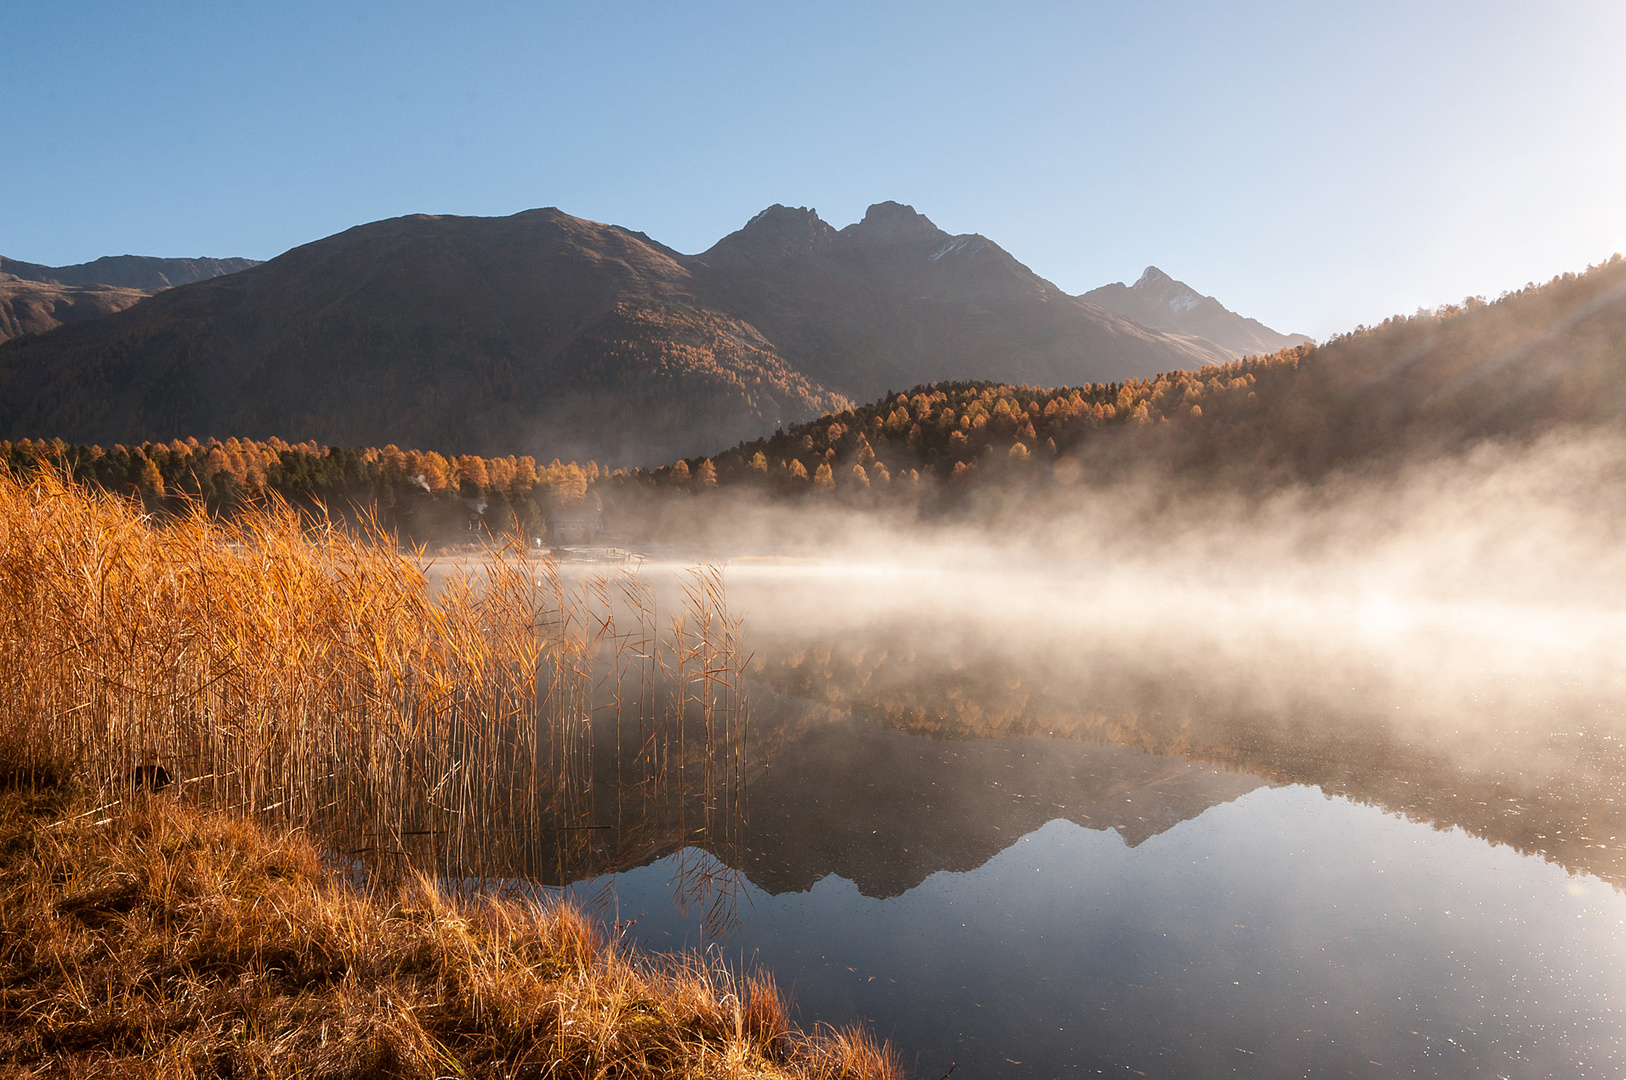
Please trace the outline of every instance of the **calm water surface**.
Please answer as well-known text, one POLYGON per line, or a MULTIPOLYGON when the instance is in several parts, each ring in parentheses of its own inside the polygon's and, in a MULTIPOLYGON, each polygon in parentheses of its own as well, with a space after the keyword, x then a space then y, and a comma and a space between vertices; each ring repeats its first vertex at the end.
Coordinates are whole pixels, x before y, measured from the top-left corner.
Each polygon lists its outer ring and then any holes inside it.
POLYGON ((802 1022, 867 1022, 894 1042, 915 1075, 938 1077, 957 1061, 958 1075, 1335 1076, 1619 1076, 1623 1060, 1619 1003, 1626 974, 1626 898, 1605 882, 1451 828, 1438 829, 1300 784, 1278 786, 1136 751, 1033 740, 994 740, 967 769, 952 744, 885 731, 856 732, 857 720, 842 734, 883 744, 918 768, 831 772, 806 759, 752 789, 752 821, 810 809, 805 845, 766 833, 788 822, 747 827, 746 884, 734 930, 720 943, 674 901, 679 855, 611 877, 620 920, 636 920, 630 936, 653 949, 706 948, 762 962, 792 991, 802 1022), (884 776, 894 775, 906 800, 918 798, 919 763, 932 761, 950 829, 973 807, 984 833, 1010 831, 977 866, 963 866, 968 851, 920 820, 895 820, 884 776), (953 869, 914 863, 890 825, 901 829, 953 869), (825 809, 856 821, 833 838, 817 828, 825 809), (830 785, 806 809, 808 772, 830 785), (1069 810, 1022 807, 1021 803, 1073 798, 1069 810), (987 796, 996 783, 1013 806, 1002 814, 987 796))
MULTIPOLYGON (((1235 1076, 1622 1077, 1626 996, 1626 699, 1604 649, 1586 672, 1564 668, 1571 643, 1544 629, 1556 666, 1519 668, 1472 635, 1482 616, 1389 614, 1363 638, 1315 638, 1327 609, 1305 606, 1296 628, 1278 620, 1247 635, 1228 631, 1211 594, 1194 625, 1169 629, 1183 604, 1165 596, 1135 623, 1142 588, 1114 608, 1071 601, 1075 619, 1040 627, 1030 589, 972 589, 961 579, 915 578, 907 611, 872 602, 875 591, 803 577, 789 592, 747 579, 738 596, 748 612, 751 713, 739 802, 644 814, 637 836, 621 836, 614 756, 600 755, 585 856, 568 887, 645 948, 698 951, 771 970, 805 1025, 862 1022, 891 1040, 914 1077, 1235 1076), (919 596, 948 598, 951 606, 921 608, 919 596)), ((1105 595, 1075 580, 1078 597, 1105 595)))

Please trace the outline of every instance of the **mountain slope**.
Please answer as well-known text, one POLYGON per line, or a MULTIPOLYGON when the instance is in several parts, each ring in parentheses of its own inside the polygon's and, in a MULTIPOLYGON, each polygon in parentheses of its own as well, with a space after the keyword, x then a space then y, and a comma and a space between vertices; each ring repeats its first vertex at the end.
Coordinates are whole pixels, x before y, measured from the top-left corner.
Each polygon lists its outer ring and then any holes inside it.
POLYGON ((256 260, 237 258, 164 258, 124 255, 102 257, 91 262, 59 267, 28 263, 0 256, 0 272, 26 280, 69 286, 105 285, 151 292, 237 272, 259 264, 256 260))
MULTIPOLYGON (((1626 261, 1618 255, 1601 265, 1502 297, 1387 320, 1326 342, 1116 385, 1050 388, 964 381, 927 385, 712 454, 717 482, 820 497, 834 494, 866 503, 938 494, 1001 493, 1150 474, 1167 483, 1264 489, 1321 480, 1344 469, 1384 471, 1460 454, 1486 441, 1518 445, 1558 431, 1626 432, 1626 261), (948 483, 938 488, 915 483, 931 476, 948 483)), ((684 474, 663 469, 631 482, 691 491, 684 474)))
POLYGON ((908 206, 887 201, 870 207, 863 220, 837 232, 809 210, 774 205, 698 257, 696 290, 706 304, 749 320, 810 376, 859 399, 929 381, 956 378, 985 378, 1045 384, 1109 381, 1230 358, 1226 352, 1210 344, 1150 331, 1098 306, 1066 294, 981 235, 950 235, 908 206))
POLYGON ((1149 266, 1131 287, 1118 282, 1086 292, 1082 298, 1148 327, 1173 333, 1197 336, 1219 345, 1234 357, 1276 352, 1312 340, 1301 334, 1282 334, 1253 319, 1244 317, 1226 308, 1212 297, 1201 295, 1183 282, 1177 281, 1155 267, 1149 266))
POLYGON ((26 334, 40 334, 70 322, 93 318, 123 310, 146 298, 146 292, 103 285, 69 286, 20 279, 6 274, 0 274, 0 342, 26 334))
POLYGON ((933 379, 972 375, 1026 382, 1100 382, 1226 358, 1218 346, 1151 330, 1058 290, 983 237, 951 237, 908 208, 887 202, 838 232, 809 212, 773 207, 699 256, 686 256, 634 232, 543 208, 500 219, 417 215, 358 226, 239 272, 169 289, 128 311, 0 348, 0 434, 103 443, 213 435, 439 447, 451 451, 593 458, 618 464, 667 460, 845 406, 850 398, 933 379))
POLYGON ((135 309, 0 351, 0 400, 4 428, 108 443, 191 434, 294 435, 343 444, 404 445, 616 459, 674 455, 690 427, 739 438, 778 422, 845 407, 846 399, 801 379, 752 330, 715 313, 659 306, 682 304, 688 272, 674 252, 625 230, 542 209, 503 219, 416 216, 361 226, 299 248, 250 270, 164 291, 135 309))

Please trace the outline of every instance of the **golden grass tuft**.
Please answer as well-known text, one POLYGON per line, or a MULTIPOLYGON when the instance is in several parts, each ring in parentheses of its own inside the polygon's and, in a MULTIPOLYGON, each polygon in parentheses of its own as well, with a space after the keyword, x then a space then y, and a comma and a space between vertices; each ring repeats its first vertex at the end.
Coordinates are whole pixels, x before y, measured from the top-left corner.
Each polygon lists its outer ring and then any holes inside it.
POLYGON ((735 973, 691 955, 650 959, 605 940, 592 922, 569 905, 445 894, 429 877, 412 877, 387 895, 371 894, 326 871, 316 845, 297 832, 275 834, 228 813, 201 810, 164 795, 136 797, 111 813, 52 794, 13 789, 0 794, 0 1067, 14 1075, 182 1077, 322 1077, 340 1080, 380 1077, 895 1077, 899 1072, 889 1053, 857 1031, 804 1035, 790 1024, 782 998, 766 972, 735 973))

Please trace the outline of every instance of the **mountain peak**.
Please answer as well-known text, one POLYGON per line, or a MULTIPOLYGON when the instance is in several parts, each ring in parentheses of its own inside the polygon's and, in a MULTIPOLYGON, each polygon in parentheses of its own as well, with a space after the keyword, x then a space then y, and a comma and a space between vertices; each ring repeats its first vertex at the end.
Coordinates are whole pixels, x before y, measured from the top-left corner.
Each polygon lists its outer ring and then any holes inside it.
POLYGON ((892 201, 885 201, 870 205, 862 221, 844 231, 851 231, 886 239, 892 239, 910 235, 937 235, 942 231, 926 216, 917 212, 912 206, 892 201))
POLYGON ((1131 287, 1119 282, 1083 294, 1083 298, 1152 329, 1204 338, 1236 356, 1271 352, 1310 340, 1302 335, 1282 334, 1253 319, 1246 318, 1228 309, 1212 296, 1206 296, 1150 264, 1131 287))
POLYGON ((757 213, 741 228, 719 240, 707 254, 718 256, 759 253, 765 250, 787 251, 817 247, 835 235, 835 230, 818 216, 816 210, 808 207, 790 207, 776 203, 757 213))
POLYGON ((789 224, 800 224, 823 223, 817 214, 816 209, 807 207, 791 207, 781 204, 775 203, 756 214, 746 224, 746 228, 761 225, 779 227, 789 224))
POLYGON ((818 216, 816 209, 805 207, 791 207, 776 203, 754 215, 740 231, 771 231, 789 236, 796 235, 821 236, 831 231, 831 227, 818 216))

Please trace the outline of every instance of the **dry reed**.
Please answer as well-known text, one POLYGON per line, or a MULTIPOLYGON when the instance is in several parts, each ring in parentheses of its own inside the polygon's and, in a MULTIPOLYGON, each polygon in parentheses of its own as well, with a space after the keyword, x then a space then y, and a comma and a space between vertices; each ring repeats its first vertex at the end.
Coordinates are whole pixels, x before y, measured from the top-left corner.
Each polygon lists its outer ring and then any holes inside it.
POLYGON ((0 744, 35 771, 75 775, 111 805, 129 791, 140 767, 155 762, 199 805, 239 811, 261 825, 302 827, 376 876, 427 868, 453 878, 539 877, 559 881, 581 874, 612 832, 615 849, 648 851, 654 832, 724 847, 736 837, 744 795, 740 638, 715 569, 697 569, 664 628, 652 585, 629 574, 568 582, 553 562, 529 559, 519 543, 493 547, 470 573, 453 573, 435 587, 422 562, 376 534, 310 525, 276 504, 223 523, 196 512, 157 525, 118 496, 83 490, 47 473, 26 483, 0 476, 0 744))
POLYGON ((119 496, 79 487, 47 472, 25 480, 0 474, 0 764, 10 786, 0 940, 4 948, 4 1063, 122 1075, 442 1076, 887 1075, 891 1060, 856 1033, 812 1039, 791 1032, 771 985, 686 960, 642 963, 605 944, 572 908, 459 894, 458 884, 506 878, 559 879, 701 840, 715 853, 737 840, 745 793, 741 639, 714 569, 695 570, 663 625, 654 587, 631 575, 574 581, 510 544, 435 587, 422 560, 377 534, 324 527, 274 504, 223 522, 195 512, 157 523, 119 496), (17 809, 23 794, 69 783, 78 794, 48 825, 17 809), (370 883, 366 894, 329 875, 334 858, 370 883), (173 782, 162 799, 138 790, 159 768, 173 782))

